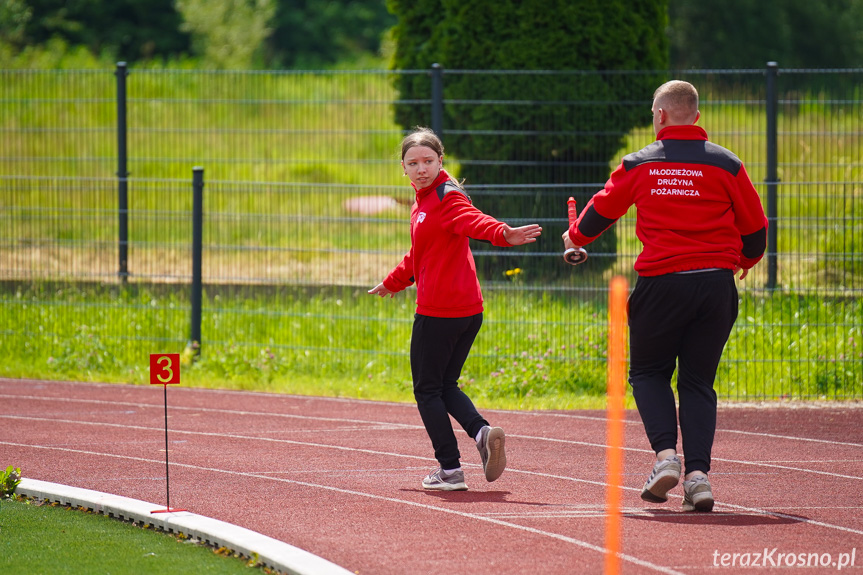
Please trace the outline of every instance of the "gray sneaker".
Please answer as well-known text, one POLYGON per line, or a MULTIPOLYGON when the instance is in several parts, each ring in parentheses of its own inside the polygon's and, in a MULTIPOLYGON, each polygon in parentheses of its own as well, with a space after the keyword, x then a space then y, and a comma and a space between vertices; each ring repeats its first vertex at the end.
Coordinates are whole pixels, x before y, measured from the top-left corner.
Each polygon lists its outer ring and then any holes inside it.
POLYGON ((683 511, 687 511, 708 512, 712 511, 714 504, 712 489, 707 477, 703 476, 697 476, 692 479, 684 481, 683 486, 684 490, 683 511))
POLYGON ((667 493, 679 483, 681 472, 681 464, 680 459, 676 456, 670 456, 664 460, 656 462, 650 475, 642 490, 641 497, 644 501, 655 503, 665 503, 668 499, 667 493))
POLYGON ((480 454, 485 474, 487 481, 492 482, 499 478, 503 472, 506 466, 505 443, 505 435, 503 429, 498 427, 493 427, 485 426, 481 429, 477 443, 477 448, 480 454))
POLYGON ((448 475, 440 467, 430 473, 428 476, 423 479, 422 484, 425 489, 446 491, 467 490, 468 488, 464 480, 464 474, 462 470, 458 470, 448 475))

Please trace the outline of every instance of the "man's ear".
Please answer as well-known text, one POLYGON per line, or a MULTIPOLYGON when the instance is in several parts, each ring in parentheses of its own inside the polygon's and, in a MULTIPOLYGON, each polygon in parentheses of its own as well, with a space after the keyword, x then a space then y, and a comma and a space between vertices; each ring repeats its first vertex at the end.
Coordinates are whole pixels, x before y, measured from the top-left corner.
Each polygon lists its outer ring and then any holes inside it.
POLYGON ((695 119, 693 122, 693 124, 697 123, 700 118, 700 111, 697 111, 695 119))

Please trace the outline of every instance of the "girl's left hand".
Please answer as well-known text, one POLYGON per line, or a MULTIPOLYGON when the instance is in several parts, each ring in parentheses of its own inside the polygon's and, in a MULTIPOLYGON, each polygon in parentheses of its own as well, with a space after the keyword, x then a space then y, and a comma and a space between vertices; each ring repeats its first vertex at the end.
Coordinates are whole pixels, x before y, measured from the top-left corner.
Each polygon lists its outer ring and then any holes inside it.
POLYGON ((538 224, 529 224, 529 225, 513 228, 507 225, 505 226, 503 234, 505 239, 510 245, 515 246, 535 242, 540 235, 541 235, 542 229, 538 224))

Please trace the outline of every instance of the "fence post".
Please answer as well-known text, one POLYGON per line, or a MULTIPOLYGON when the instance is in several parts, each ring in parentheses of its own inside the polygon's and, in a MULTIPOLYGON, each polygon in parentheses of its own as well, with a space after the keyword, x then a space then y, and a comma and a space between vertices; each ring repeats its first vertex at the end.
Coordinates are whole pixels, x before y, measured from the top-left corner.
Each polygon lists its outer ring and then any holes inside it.
POLYGON ((768 220, 767 253, 768 277, 766 287, 770 289, 775 289, 777 285, 778 247, 778 152, 777 129, 778 101, 778 90, 777 86, 778 66, 777 62, 767 62, 766 102, 767 152, 766 182, 767 188, 767 216, 768 220))
POLYGON ((191 309, 190 336, 189 346, 193 359, 200 355, 201 341, 202 293, 202 247, 203 225, 203 203, 204 171, 203 167, 193 167, 193 216, 192 266, 191 309))
POLYGON ((116 66, 117 134, 118 165, 117 169, 118 185, 118 207, 119 221, 118 231, 119 265, 118 274, 122 283, 126 283, 128 279, 128 181, 127 160, 127 110, 126 79, 128 74, 126 62, 118 62, 116 66))
POLYGON ((433 63, 431 73, 432 82, 431 89, 431 128, 443 142, 443 68, 439 63, 433 63))

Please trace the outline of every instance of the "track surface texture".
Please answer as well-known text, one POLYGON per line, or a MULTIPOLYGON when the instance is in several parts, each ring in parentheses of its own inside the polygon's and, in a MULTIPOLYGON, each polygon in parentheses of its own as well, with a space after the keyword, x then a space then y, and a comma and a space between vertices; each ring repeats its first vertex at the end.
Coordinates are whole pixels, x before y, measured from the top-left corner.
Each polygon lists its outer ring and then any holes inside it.
MULTIPOLYGON (((473 440, 458 432, 468 492, 432 492, 421 489, 421 479, 437 465, 415 405, 354 400, 167 387, 170 505, 272 536, 363 575, 434 573, 539 574, 602 573, 604 560, 606 420, 604 411, 482 411, 491 424, 505 428, 508 468, 497 482, 486 483, 473 440)), ((781 405, 720 407, 711 479, 717 504, 711 514, 682 513, 682 485, 672 490, 667 504, 645 504, 638 495, 654 461, 637 412, 627 411, 620 555, 622 573, 776 572, 829 573, 844 570, 863 574, 863 408, 859 405, 817 407, 781 405)), ((166 504, 164 388, 160 387, 0 379, 0 464, 19 466, 26 477, 166 504)))

